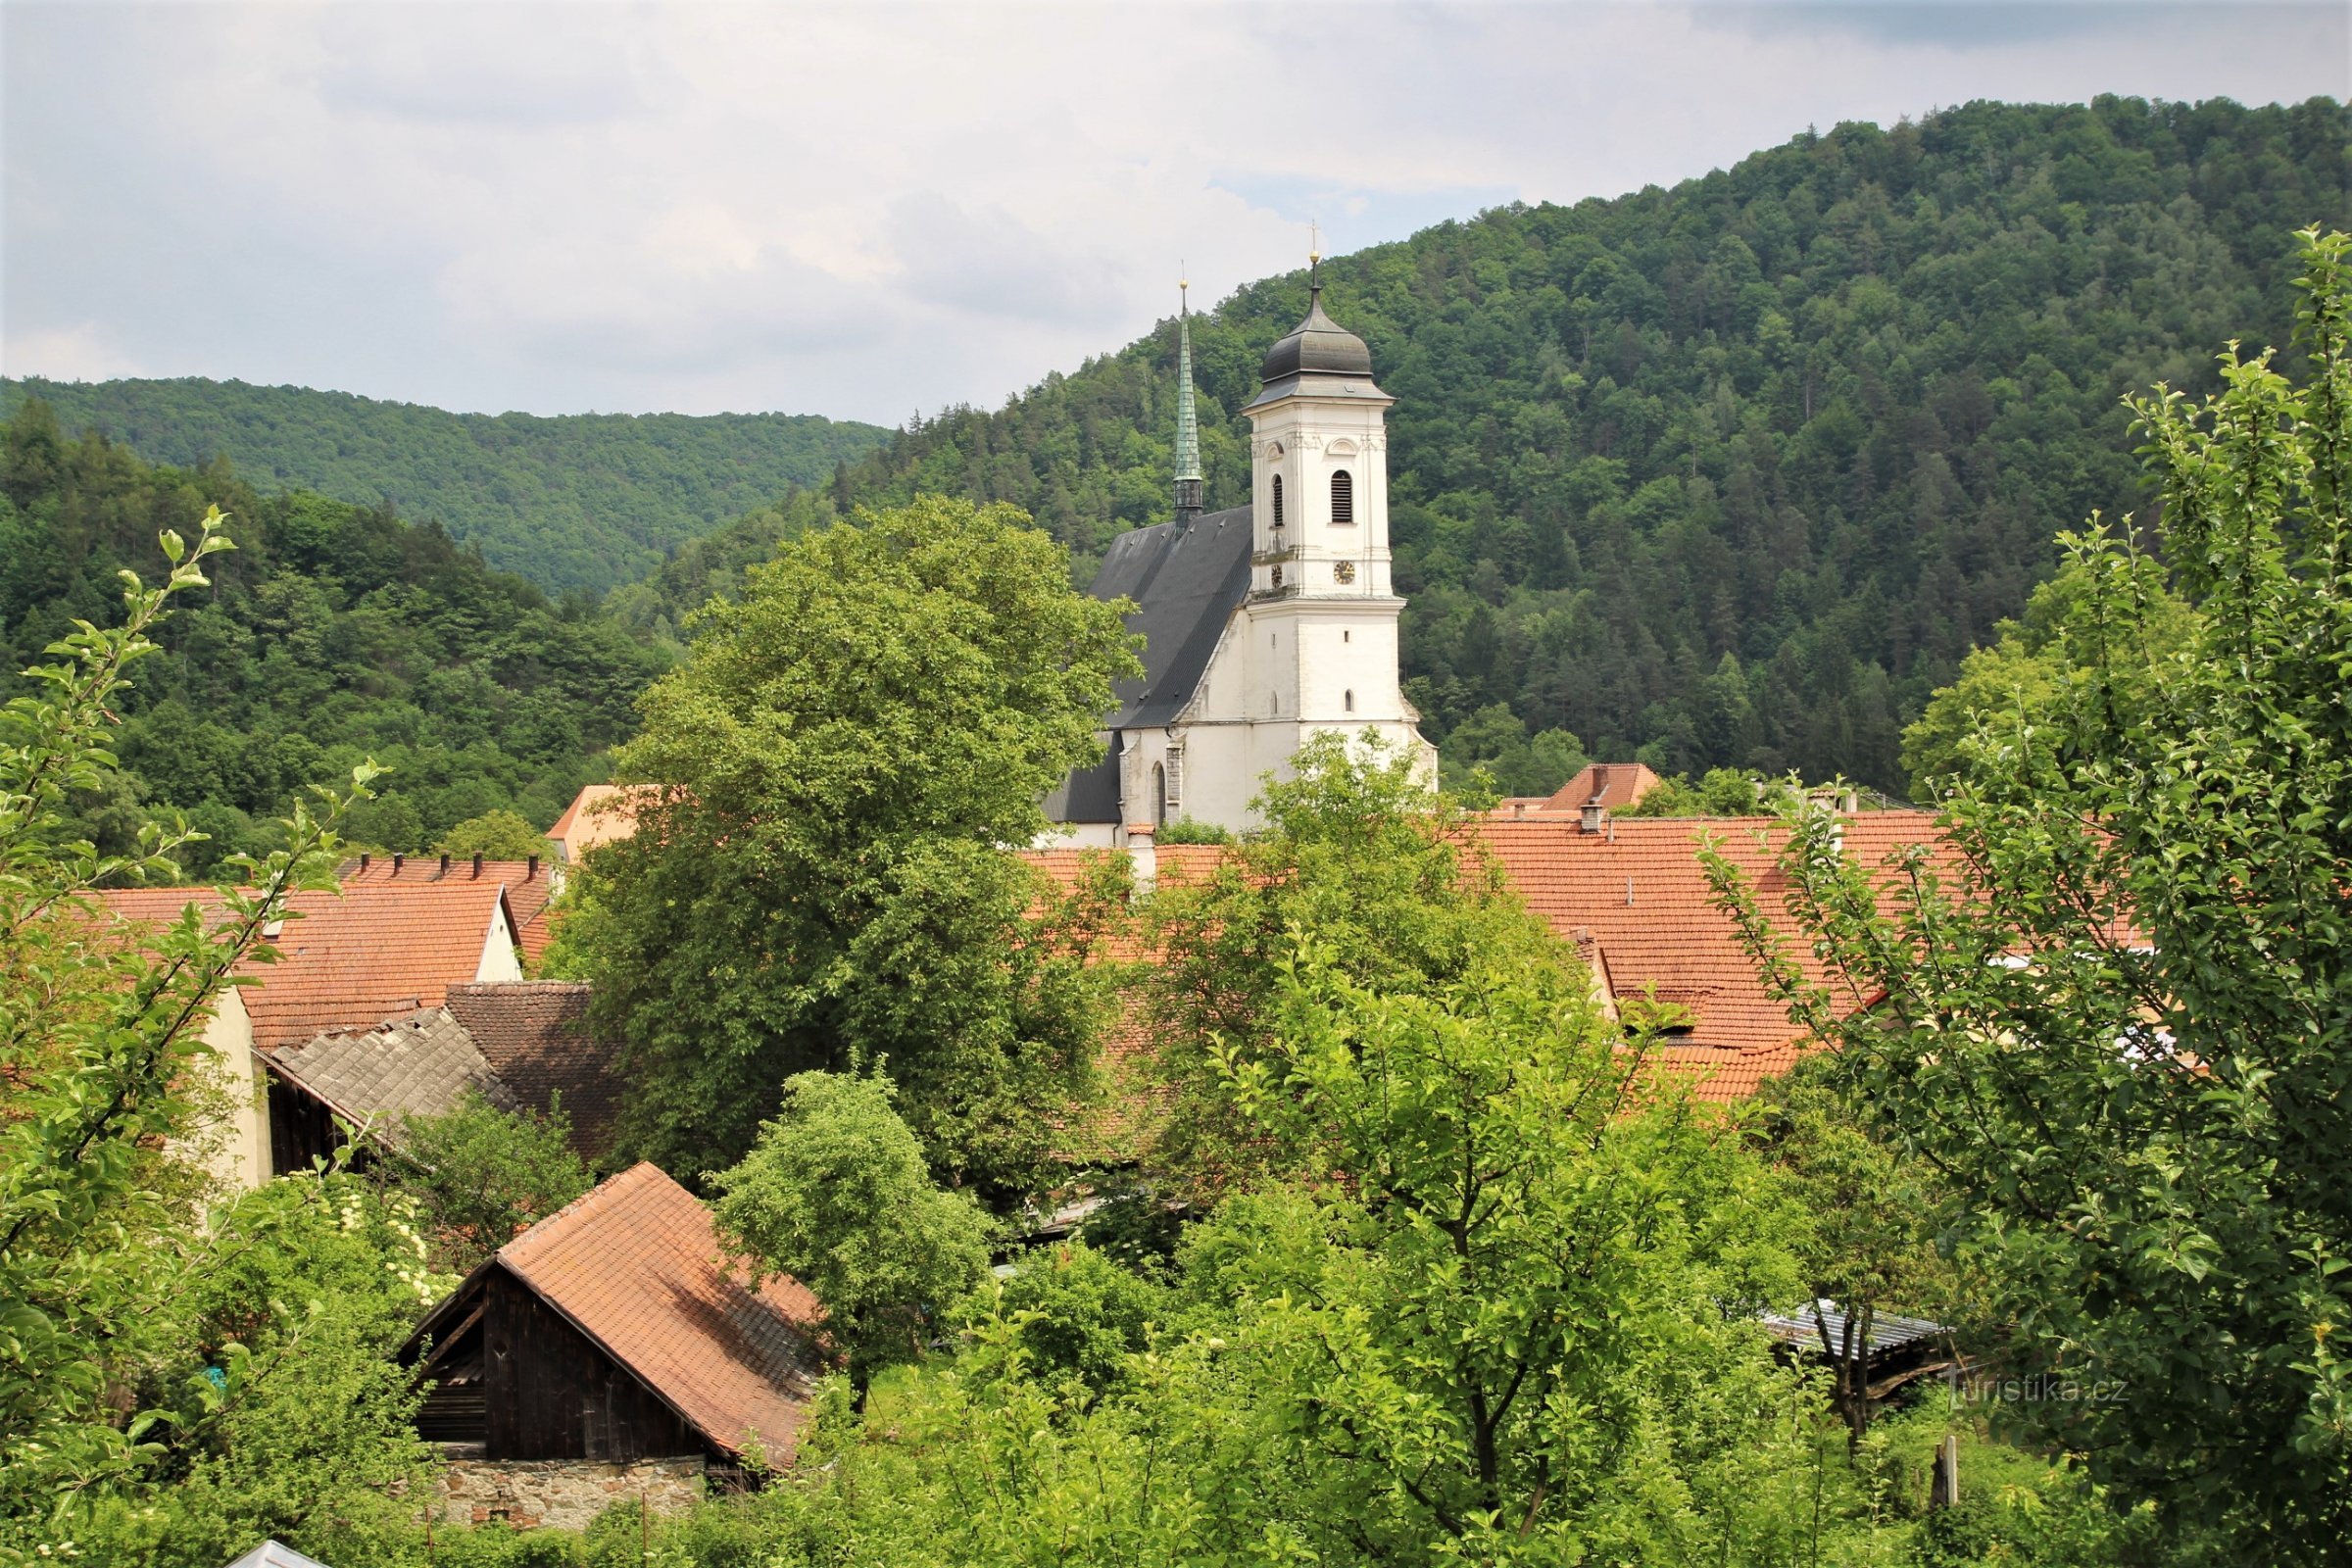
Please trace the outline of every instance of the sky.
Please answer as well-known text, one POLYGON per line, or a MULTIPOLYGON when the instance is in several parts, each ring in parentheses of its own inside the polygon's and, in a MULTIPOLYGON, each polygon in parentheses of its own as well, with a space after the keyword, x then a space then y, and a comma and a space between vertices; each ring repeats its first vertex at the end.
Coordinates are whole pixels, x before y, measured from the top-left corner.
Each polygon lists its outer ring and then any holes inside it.
POLYGON ((2079 102, 2100 93, 2261 103, 2352 95, 2352 3, 1615 4, 739 4, 352 0, 328 5, 5 1, 0 27, 0 370, 67 379, 194 375, 314 386, 475 412, 808 412, 890 424, 959 402, 988 406, 1147 332, 1172 313, 1182 272, 1198 308, 1304 261, 1313 220, 1337 255, 1513 200, 1569 202, 1699 175, 1816 126, 1915 116, 1975 98, 2079 102))

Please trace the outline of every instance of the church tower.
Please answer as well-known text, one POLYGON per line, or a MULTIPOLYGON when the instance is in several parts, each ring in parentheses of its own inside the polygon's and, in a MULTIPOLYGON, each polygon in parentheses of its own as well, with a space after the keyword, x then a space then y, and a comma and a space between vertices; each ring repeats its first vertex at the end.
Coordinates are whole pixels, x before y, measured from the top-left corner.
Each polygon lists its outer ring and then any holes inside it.
POLYGON ((1252 424, 1252 573, 1246 606, 1255 688, 1250 695, 1259 769, 1281 767, 1312 731, 1373 729, 1412 757, 1428 752, 1400 687, 1398 626, 1404 602, 1392 588, 1384 414, 1394 401, 1375 384, 1368 346, 1326 315, 1316 275, 1305 320, 1268 351, 1261 368, 1262 390, 1245 410, 1252 424))

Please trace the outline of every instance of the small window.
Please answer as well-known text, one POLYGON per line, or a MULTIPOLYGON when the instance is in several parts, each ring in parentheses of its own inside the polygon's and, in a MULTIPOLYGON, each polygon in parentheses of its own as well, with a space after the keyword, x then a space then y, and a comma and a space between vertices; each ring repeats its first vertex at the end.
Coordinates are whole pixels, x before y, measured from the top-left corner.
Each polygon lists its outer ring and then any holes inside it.
POLYGON ((1282 475, 1277 474, 1271 478, 1272 526, 1279 528, 1284 526, 1284 504, 1282 475))
POLYGON ((1351 643, 1351 630, 1343 630, 1343 643, 1351 643))
POLYGON ((1331 481, 1332 522, 1336 525, 1350 525, 1354 522, 1353 510, 1352 477, 1348 469, 1339 469, 1333 473, 1331 481))
POLYGON ((1351 713, 1356 710, 1352 690, 1344 692, 1344 708, 1345 711, 1351 713))
POLYGON ((1284 567, 1280 564, 1276 564, 1271 567, 1271 587, 1278 589, 1284 586, 1284 567))
POLYGON ((1164 826, 1167 820, 1168 795, 1165 766, 1161 763, 1154 763, 1152 771, 1152 820, 1155 826, 1164 826))

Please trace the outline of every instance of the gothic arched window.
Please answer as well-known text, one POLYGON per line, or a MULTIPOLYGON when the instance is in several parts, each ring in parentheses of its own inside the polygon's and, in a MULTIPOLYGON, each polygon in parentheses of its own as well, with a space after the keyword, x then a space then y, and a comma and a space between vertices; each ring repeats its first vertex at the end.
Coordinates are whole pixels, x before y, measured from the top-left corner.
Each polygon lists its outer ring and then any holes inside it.
POLYGON ((1281 475, 1277 474, 1271 478, 1271 490, 1272 525, 1276 527, 1284 526, 1283 479, 1281 475))
POLYGON ((1355 710, 1355 702, 1352 690, 1348 690, 1344 695, 1344 706, 1345 711, 1351 713, 1355 710))
POLYGON ((1167 784, 1164 764, 1154 763, 1152 770, 1152 821, 1155 826, 1164 826, 1167 819, 1167 784))
POLYGON ((1346 469, 1334 470, 1331 480, 1331 520, 1335 525, 1353 524, 1353 498, 1351 473, 1346 469))

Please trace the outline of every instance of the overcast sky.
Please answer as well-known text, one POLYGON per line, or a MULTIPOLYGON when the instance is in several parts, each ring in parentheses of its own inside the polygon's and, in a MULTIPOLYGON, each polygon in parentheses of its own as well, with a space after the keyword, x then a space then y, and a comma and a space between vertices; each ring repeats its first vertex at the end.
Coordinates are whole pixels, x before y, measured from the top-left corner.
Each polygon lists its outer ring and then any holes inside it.
POLYGON ((1369 5, 423 4, 6 4, 0 6, 0 133, 5 133, 0 349, 7 372, 74 378, 193 374, 332 388, 468 411, 802 411, 892 422, 961 400, 988 404, 1139 335, 1172 309, 1181 258, 1201 303, 1302 262, 1312 216, 1336 254, 1513 199, 1570 201, 1700 174, 1817 124, 1895 118, 1976 98, 2081 101, 2101 92, 2259 103, 2352 91, 2347 4, 1369 5))

